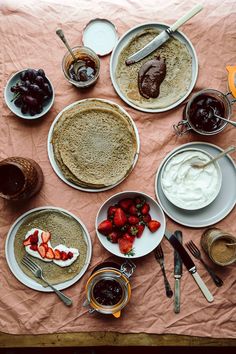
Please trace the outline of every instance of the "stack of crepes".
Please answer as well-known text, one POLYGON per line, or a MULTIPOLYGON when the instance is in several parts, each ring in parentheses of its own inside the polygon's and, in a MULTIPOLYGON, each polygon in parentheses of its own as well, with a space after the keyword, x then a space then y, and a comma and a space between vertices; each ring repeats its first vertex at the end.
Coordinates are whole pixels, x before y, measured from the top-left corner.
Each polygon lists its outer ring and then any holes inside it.
POLYGON ((97 99, 86 99, 88 100, 79 101, 70 106, 61 113, 54 126, 51 141, 53 147, 54 157, 57 164, 65 178, 77 186, 84 188, 98 189, 116 185, 126 177, 132 169, 138 150, 137 134, 135 130, 134 123, 128 115, 116 105, 110 102, 97 99))

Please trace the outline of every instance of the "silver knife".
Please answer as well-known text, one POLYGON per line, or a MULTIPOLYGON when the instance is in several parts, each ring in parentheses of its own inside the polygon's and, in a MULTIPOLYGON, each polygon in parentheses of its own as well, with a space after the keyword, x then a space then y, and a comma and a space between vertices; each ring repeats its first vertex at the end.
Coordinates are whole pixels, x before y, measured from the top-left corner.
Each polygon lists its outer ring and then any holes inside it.
POLYGON ((183 246, 174 235, 174 234, 166 229, 165 232, 165 236, 174 248, 179 254, 183 262, 187 269, 193 277, 208 302, 212 302, 214 299, 211 293, 202 279, 198 273, 195 265, 191 258, 183 246))
MULTIPOLYGON (((175 313, 179 313, 180 311, 180 281, 182 274, 182 260, 179 254, 175 249, 174 252, 174 276, 175 280, 174 295, 174 311, 175 313)), ((177 229, 174 233, 175 236, 182 245, 182 232, 178 230, 177 229)))
POLYGON ((195 7, 191 9, 188 13, 183 16, 172 25, 162 32, 144 47, 140 50, 129 57, 126 61, 126 65, 130 65, 135 63, 139 61, 147 56, 151 53, 158 48, 169 39, 171 34, 174 32, 182 25, 198 13, 203 9, 203 5, 196 5, 195 7))

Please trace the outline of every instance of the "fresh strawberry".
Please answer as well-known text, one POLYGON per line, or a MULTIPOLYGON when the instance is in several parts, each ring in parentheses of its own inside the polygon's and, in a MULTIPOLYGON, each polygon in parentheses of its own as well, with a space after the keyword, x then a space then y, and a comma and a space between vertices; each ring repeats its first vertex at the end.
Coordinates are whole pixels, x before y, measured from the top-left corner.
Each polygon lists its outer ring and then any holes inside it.
POLYGON ((138 209, 141 209, 145 202, 145 198, 141 197, 136 197, 134 200, 135 204, 138 209))
POLYGON ((43 244, 44 243, 46 243, 50 240, 51 236, 50 232, 46 231, 43 231, 41 236, 43 244))
POLYGON ((23 241, 23 245, 26 246, 31 245, 30 237, 32 236, 29 236, 28 238, 23 241))
POLYGON ((54 252, 52 248, 49 247, 46 253, 45 257, 48 259, 54 259, 55 255, 54 257, 54 252))
POLYGON ((68 253, 68 259, 69 259, 73 258, 73 254, 70 250, 68 253))
POLYGON ((147 214, 142 217, 142 221, 146 224, 149 224, 147 223, 151 221, 151 217, 150 214, 147 214))
POLYGON ((107 215, 108 219, 113 219, 114 217, 115 212, 117 208, 116 206, 111 206, 108 208, 107 215))
POLYGON ((149 204, 146 203, 142 206, 141 210, 141 214, 144 215, 148 214, 150 210, 150 208, 149 204))
POLYGON ((119 234, 117 231, 112 231, 107 237, 108 240, 112 243, 118 243, 118 239, 120 235, 119 234))
POLYGON ((55 249, 54 252, 54 257, 56 260, 60 260, 61 258, 61 252, 57 249, 55 249))
POLYGON ((30 240, 31 244, 37 244, 38 242, 38 230, 35 230, 33 234, 30 236, 30 240))
POLYGON ((139 222, 139 218, 136 216, 131 215, 131 216, 128 217, 128 221, 130 225, 135 225, 139 222))
POLYGON ((105 220, 101 222, 98 227, 98 231, 104 235, 108 235, 112 230, 113 226, 111 221, 109 220, 105 220))
POLYGON ((67 260, 68 258, 68 254, 66 252, 62 251, 61 252, 61 259, 63 260, 67 260))
POLYGON ((137 226, 133 225, 129 225, 127 228, 127 230, 126 230, 128 234, 132 236, 136 236, 138 232, 138 230, 137 226))
POLYGON ((127 240, 122 238, 119 238, 118 242, 119 246, 119 248, 122 254, 129 255, 133 255, 132 246, 133 248, 133 242, 127 240))
POLYGON ((137 224, 138 233, 137 231, 136 237, 139 238, 141 237, 145 228, 145 226, 141 224, 139 224, 138 226, 137 224))
POLYGON ((161 225, 159 221, 153 220, 152 220, 148 222, 148 226, 149 230, 153 233, 158 230, 161 225))
POLYGON ((124 212, 121 208, 117 208, 117 209, 114 215, 114 222, 115 226, 120 228, 120 227, 124 226, 127 222, 127 218, 125 213, 124 212))
POLYGON ((32 244, 31 246, 30 244, 30 249, 34 251, 37 251, 38 249, 38 248, 37 244, 32 244))
POLYGON ((130 215, 132 215, 137 216, 138 214, 138 210, 135 205, 132 205, 130 206, 128 211, 130 215))
POLYGON ((118 202, 119 207, 121 207, 124 211, 128 211, 129 207, 133 204, 133 200, 130 198, 126 198, 121 200, 118 202))
POLYGON ((43 245, 42 243, 41 245, 37 247, 39 253, 42 258, 45 258, 46 254, 46 250, 44 246, 43 245))
POLYGON ((125 233, 122 237, 122 239, 124 239, 133 243, 135 239, 135 236, 132 236, 127 233, 125 233))

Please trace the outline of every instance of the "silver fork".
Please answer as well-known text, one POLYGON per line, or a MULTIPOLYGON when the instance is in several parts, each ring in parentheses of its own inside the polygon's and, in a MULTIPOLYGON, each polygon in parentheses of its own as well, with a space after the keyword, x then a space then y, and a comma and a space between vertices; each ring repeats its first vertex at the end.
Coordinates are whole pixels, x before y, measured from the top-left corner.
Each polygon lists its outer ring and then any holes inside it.
POLYGON ((44 278, 42 269, 39 265, 34 262, 26 255, 25 255, 22 260, 22 264, 30 270, 35 276, 35 277, 40 278, 49 286, 53 289, 53 290, 63 302, 65 305, 70 306, 72 305, 72 300, 61 292, 61 291, 58 290, 52 285, 44 278))
POLYGON ((223 283, 222 279, 219 278, 210 267, 206 264, 202 258, 201 253, 197 246, 196 246, 192 240, 189 242, 188 242, 185 244, 188 249, 195 258, 201 261, 205 268, 208 272, 213 280, 217 287, 221 287, 223 284, 223 283))
POLYGON ((164 264, 164 256, 163 251, 161 245, 159 245, 155 248, 154 253, 156 259, 159 263, 163 274, 165 287, 166 295, 167 297, 171 298, 173 295, 173 290, 172 292, 171 287, 167 278, 166 275, 164 264))

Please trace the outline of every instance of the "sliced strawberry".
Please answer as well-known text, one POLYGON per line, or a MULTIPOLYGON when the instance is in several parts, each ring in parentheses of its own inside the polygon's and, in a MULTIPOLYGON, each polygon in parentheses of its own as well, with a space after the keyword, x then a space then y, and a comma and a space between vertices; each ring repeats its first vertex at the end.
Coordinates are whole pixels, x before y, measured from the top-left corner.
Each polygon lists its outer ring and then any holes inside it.
POLYGON ((31 244, 37 244, 38 242, 38 230, 35 230, 33 234, 30 236, 30 240, 31 244))
POLYGON ((104 235, 108 236, 107 235, 112 231, 113 226, 111 221, 109 220, 105 220, 101 222, 98 227, 98 231, 104 235))
POLYGON ((133 255, 134 254, 132 250, 133 244, 134 243, 130 241, 122 238, 119 238, 118 242, 119 246, 119 248, 122 254, 131 255, 133 255))
POLYGON ((46 253, 49 247, 47 243, 43 243, 39 244, 42 245, 45 249, 46 251, 46 253))
POLYGON ((149 204, 146 203, 142 206, 141 210, 141 214, 144 215, 148 214, 150 210, 150 208, 149 204))
POLYGON ((161 225, 159 221, 153 220, 152 220, 148 222, 148 226, 149 230, 153 233, 158 230, 161 225))
POLYGON ((37 244, 32 244, 31 246, 30 244, 30 249, 34 251, 37 251, 38 249, 38 248, 37 244))
POLYGON ((145 224, 147 224, 151 221, 151 217, 150 214, 147 214, 143 216, 142 219, 145 224))
POLYGON ((39 253, 42 258, 45 258, 46 254, 46 250, 43 244, 41 244, 41 245, 37 247, 37 249, 39 253))
POLYGON ((108 219, 113 219, 115 212, 117 208, 116 206, 111 206, 108 208, 107 215, 108 219))
POLYGON ((130 206, 128 211, 130 215, 132 215, 137 216, 138 214, 138 210, 135 205, 132 205, 130 206))
POLYGON ((145 226, 141 224, 139 224, 138 226, 137 224, 138 233, 137 231, 136 237, 139 238, 141 237, 145 228, 145 226))
POLYGON ((118 203, 119 207, 123 209, 124 211, 128 211, 129 207, 133 204, 133 200, 130 198, 125 198, 121 200, 118 203))
POLYGON ((45 256, 47 259, 54 259, 54 252, 52 248, 48 247, 48 249, 45 256))
POLYGON ((46 231, 43 231, 41 236, 43 244, 44 243, 46 243, 50 240, 51 236, 50 232, 46 231))
POLYGON ((68 259, 69 259, 73 258, 73 254, 70 250, 68 253, 68 259))
POLYGON ((61 252, 61 259, 65 261, 66 260, 68 259, 68 254, 66 252, 62 251, 61 252))
POLYGON ((120 234, 116 231, 112 231, 107 237, 108 240, 112 243, 118 243, 118 239, 120 236, 120 234))
POLYGON ((125 233, 122 237, 122 239, 129 241, 133 243, 135 239, 135 236, 132 236, 127 233, 125 233))
POLYGON ((128 221, 130 225, 135 225, 139 222, 139 218, 135 216, 132 215, 128 217, 128 221))
POLYGON ((61 252, 57 249, 55 249, 54 252, 54 257, 56 260, 60 260, 61 258, 61 252))
POLYGON ((121 208, 117 208, 117 209, 114 215, 114 222, 115 226, 119 227, 119 228, 124 226, 127 222, 127 218, 125 213, 121 208))
POLYGON ((28 238, 23 241, 23 245, 26 246, 31 245, 30 237, 32 236, 29 236, 28 238))

